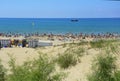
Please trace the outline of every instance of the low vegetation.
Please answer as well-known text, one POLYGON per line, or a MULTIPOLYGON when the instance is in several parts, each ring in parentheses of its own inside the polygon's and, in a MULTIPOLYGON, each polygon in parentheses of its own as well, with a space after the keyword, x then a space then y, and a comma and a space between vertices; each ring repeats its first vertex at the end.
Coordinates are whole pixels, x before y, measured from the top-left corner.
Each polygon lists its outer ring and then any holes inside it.
MULTIPOLYGON (((23 63, 25 64, 18 66, 17 64, 16 66, 15 60, 16 59, 11 56, 11 60, 9 61, 9 65, 11 69, 10 70, 11 73, 6 76, 6 80, 5 81, 61 81, 64 77, 64 73, 55 73, 55 65, 54 65, 55 63, 53 61, 49 60, 47 56, 40 54, 39 58, 38 59, 34 59, 34 61, 27 61, 23 63)), ((5 78, 5 77, 0 76, 0 81, 4 81, 5 78)), ((0 73, 3 71, 2 66, 0 66, 0 73)))
POLYGON ((81 47, 79 47, 73 50, 74 55, 75 54, 79 57, 83 56, 85 51, 85 48, 81 47))
POLYGON ((96 41, 91 41, 90 44, 92 48, 101 48, 110 46, 112 43, 117 42, 117 40, 98 40, 96 41))
POLYGON ((71 46, 62 54, 60 54, 57 60, 57 61, 60 66, 60 67, 65 69, 71 66, 74 66, 78 63, 76 62, 80 62, 80 56, 81 58, 84 54, 85 50, 84 48, 79 46, 77 44, 73 46, 71 46), (77 45, 77 46, 76 47, 76 45, 77 45))
POLYGON ((0 61, 0 81, 5 81, 5 69, 1 63, 1 59, 0 61))
POLYGON ((100 40, 98 41, 91 41, 90 44, 92 48, 101 48, 106 46, 106 41, 100 40))
POLYGON ((120 71, 118 71, 115 64, 116 62, 116 57, 112 56, 114 55, 109 54, 105 54, 103 55, 99 55, 95 61, 92 68, 93 68, 93 71, 91 75, 90 73, 90 76, 88 78, 89 81, 120 81, 120 74, 119 76, 120 72, 120 71))
POLYGON ((76 56, 70 53, 65 53, 61 55, 59 55, 59 56, 57 60, 57 61, 60 66, 60 67, 65 69, 71 66, 72 66, 76 65, 77 61, 77 58, 75 57, 76 56))
POLYGON ((47 55, 40 53, 38 59, 34 59, 33 61, 27 61, 25 62, 21 65, 16 65, 16 59, 12 57, 14 56, 9 55, 11 59, 10 59, 9 63, 10 71, 8 70, 10 73, 6 75, 6 71, 0 61, 0 81, 61 81, 66 77, 64 73, 56 73, 56 71, 55 64, 57 63, 63 70, 74 66, 79 62, 80 62, 81 57, 86 53, 87 49, 87 48, 83 47, 87 45, 94 49, 99 48, 105 48, 101 50, 98 51, 102 51, 102 53, 105 51, 107 52, 105 54, 99 54, 99 56, 93 61, 92 72, 93 73, 90 73, 88 77, 88 81, 120 81, 120 69, 119 71, 116 65, 116 58, 114 54, 119 54, 119 47, 117 43, 114 43, 117 41, 111 40, 106 41, 104 40, 98 40, 100 41, 90 42, 85 42, 77 43, 65 44, 62 46, 68 48, 63 54, 59 54, 58 58, 54 59, 56 60, 52 59, 50 60, 47 56, 47 55))
POLYGON ((86 45, 90 44, 86 41, 81 41, 76 45, 80 45, 78 46, 82 45, 86 45))

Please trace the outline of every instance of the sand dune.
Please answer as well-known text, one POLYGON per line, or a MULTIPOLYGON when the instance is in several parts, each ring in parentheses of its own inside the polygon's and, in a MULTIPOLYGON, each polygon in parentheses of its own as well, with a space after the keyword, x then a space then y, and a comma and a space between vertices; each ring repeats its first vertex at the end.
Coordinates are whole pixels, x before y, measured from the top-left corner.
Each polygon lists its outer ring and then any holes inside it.
MULTIPOLYGON (((2 48, 0 51, 0 59, 2 60, 2 64, 6 67, 4 68, 9 68, 8 63, 9 59, 10 61, 10 56, 9 58, 8 54, 14 55, 12 56, 16 58, 16 64, 21 65, 24 61, 28 60, 32 60, 33 58, 37 58, 39 54, 37 53, 39 52, 43 52, 44 54, 46 53, 49 57, 53 58, 51 57, 57 57, 59 53, 63 53, 67 48, 68 47, 63 48, 62 46, 55 46, 57 47, 52 46, 50 47, 46 47, 38 48, 32 49, 34 48, 2 48)), ((68 76, 62 81, 87 81, 87 77, 88 73, 92 72, 91 71, 91 68, 92 62, 95 56, 99 54, 99 51, 94 49, 88 49, 85 54, 85 55, 80 58, 81 62, 74 66, 64 70, 62 69, 60 69, 59 65, 57 70, 60 71, 62 71, 68 74, 68 76)), ((118 63, 119 65, 119 61, 118 59, 118 63)), ((119 54, 118 56, 120 57, 119 54)))

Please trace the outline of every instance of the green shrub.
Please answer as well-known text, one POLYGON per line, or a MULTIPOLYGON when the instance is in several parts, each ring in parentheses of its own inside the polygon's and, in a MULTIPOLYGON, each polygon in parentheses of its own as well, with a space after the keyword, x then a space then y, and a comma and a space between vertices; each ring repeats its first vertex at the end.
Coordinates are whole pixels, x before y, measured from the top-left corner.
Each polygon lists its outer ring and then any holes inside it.
POLYGON ((71 66, 72 66, 76 65, 77 61, 76 57, 74 57, 76 56, 70 53, 65 53, 59 56, 57 61, 60 66, 60 67, 65 69, 71 66))
POLYGON ((67 45, 69 44, 66 43, 62 44, 63 49, 64 48, 68 46, 67 45))
POLYGON ((15 63, 15 58, 11 58, 10 62, 9 60, 9 65, 11 69, 10 70, 11 74, 9 74, 7 80, 10 81, 33 81, 31 79, 31 75, 32 73, 30 71, 31 66, 30 65, 31 63, 30 62, 26 62, 22 65, 21 66, 17 66, 15 63))
POLYGON ((109 54, 102 56, 98 56, 98 57, 93 66, 93 72, 88 78, 89 81, 118 81, 120 80, 115 80, 116 76, 115 77, 116 69, 116 65, 115 64, 116 58, 109 54))
POLYGON ((115 81, 120 81, 120 71, 117 71, 115 74, 115 81))
POLYGON ((0 62, 0 81, 5 81, 5 70, 2 64, 1 63, 1 59, 0 62))
POLYGON ((74 55, 75 54, 79 57, 83 56, 83 55, 85 51, 85 50, 86 49, 79 47, 73 50, 74 55))
POLYGON ((47 56, 41 54, 38 59, 34 59, 34 61, 30 61, 24 62, 24 64, 20 66, 16 65, 15 63, 15 59, 13 58, 12 57, 9 63, 9 64, 11 68, 11 72, 13 72, 9 75, 7 80, 10 81, 60 81, 62 80, 64 76, 63 77, 62 73, 54 73, 55 69, 55 66, 53 61, 49 60, 47 56))
POLYGON ((101 48, 105 46, 106 42, 104 40, 101 40, 97 41, 91 41, 90 44, 92 48, 101 48))
POLYGON ((97 41, 91 41, 90 44, 92 48, 99 48, 108 47, 112 44, 118 41, 119 40, 99 40, 97 41))
POLYGON ((82 45, 86 45, 90 44, 86 41, 81 41, 76 45, 80 45, 78 46, 82 45))
POLYGON ((70 53, 74 55, 77 55, 79 57, 83 56, 84 52, 85 52, 85 48, 77 46, 75 47, 70 47, 64 52, 66 53, 70 53))
POLYGON ((110 51, 115 54, 119 54, 119 50, 118 47, 119 49, 118 45, 114 44, 110 44, 110 51))
POLYGON ((71 47, 67 48, 65 52, 61 55, 59 56, 58 60, 57 60, 59 65, 63 68, 69 68, 67 67, 72 66, 76 65, 77 62, 81 62, 80 57, 82 57, 84 55, 85 49, 82 47, 77 46, 75 47, 71 47))

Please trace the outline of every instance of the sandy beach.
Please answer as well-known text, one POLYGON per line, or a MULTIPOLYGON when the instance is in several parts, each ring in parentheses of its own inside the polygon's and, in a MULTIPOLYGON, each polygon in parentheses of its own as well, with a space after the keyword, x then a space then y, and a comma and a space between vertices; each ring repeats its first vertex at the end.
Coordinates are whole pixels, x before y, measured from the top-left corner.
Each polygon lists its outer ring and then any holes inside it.
MULTIPOLYGON (((47 54, 49 58, 53 58, 54 56, 54 58, 58 57, 58 53, 59 54, 65 53, 63 52, 70 46, 63 47, 63 45, 59 46, 50 46, 46 47, 30 48, 20 48, 16 47, 12 48, 2 48, 0 51, 0 58, 5 68, 9 69, 9 67, 8 63, 10 59, 9 55, 11 55, 16 58, 16 64, 19 65, 23 64, 24 61, 33 60, 33 59, 38 57, 40 55, 37 53, 42 52, 43 54, 47 54)), ((89 45, 85 46, 87 45, 84 46, 86 50, 83 56, 81 57, 80 58, 80 63, 76 63, 78 64, 74 66, 67 69, 62 69, 58 66, 56 67, 56 71, 59 72, 64 72, 68 74, 66 78, 62 80, 65 81, 89 81, 87 80, 87 76, 90 72, 91 74, 91 68, 93 60, 96 56, 100 54, 100 50, 94 49, 95 48, 90 48, 90 46, 89 45)), ((118 59, 117 64, 119 64, 120 63, 118 59)), ((120 57, 120 55, 117 56, 120 57)))
MULTIPOLYGON (((0 50, 0 59, 2 60, 2 64, 3 64, 5 68, 9 69, 8 63, 10 59, 8 55, 9 54, 14 55, 12 56, 16 58, 16 63, 17 65, 21 65, 24 61, 28 60, 32 60, 33 58, 37 58, 39 54, 36 52, 39 52, 40 48, 39 51, 37 48, 37 50, 29 48, 4 48, 0 50)), ((87 73, 89 73, 91 65, 91 61, 95 54, 90 54, 92 55, 87 55, 81 58, 81 63, 77 64, 76 66, 63 71, 64 72, 68 73, 68 77, 63 80, 64 81, 74 81, 79 79, 83 81, 87 81, 85 76, 86 76, 87 73)), ((48 55, 49 57, 56 56, 56 54, 57 54, 62 51, 63 51, 65 50, 61 48, 63 47, 49 47, 43 50, 42 51, 42 52, 47 53, 48 53, 48 55)), ((94 50, 90 50, 90 52, 94 52, 94 50)), ((60 70, 59 68, 58 70, 60 70)))

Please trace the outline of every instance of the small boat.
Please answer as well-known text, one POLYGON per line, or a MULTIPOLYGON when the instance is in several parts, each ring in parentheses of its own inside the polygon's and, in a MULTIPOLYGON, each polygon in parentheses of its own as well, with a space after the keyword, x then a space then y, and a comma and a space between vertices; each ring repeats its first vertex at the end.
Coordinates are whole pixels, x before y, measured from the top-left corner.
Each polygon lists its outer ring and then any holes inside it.
POLYGON ((76 19, 72 19, 71 22, 78 22, 80 20, 76 19))

